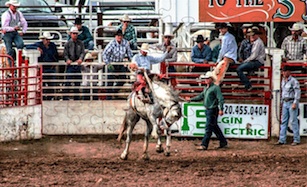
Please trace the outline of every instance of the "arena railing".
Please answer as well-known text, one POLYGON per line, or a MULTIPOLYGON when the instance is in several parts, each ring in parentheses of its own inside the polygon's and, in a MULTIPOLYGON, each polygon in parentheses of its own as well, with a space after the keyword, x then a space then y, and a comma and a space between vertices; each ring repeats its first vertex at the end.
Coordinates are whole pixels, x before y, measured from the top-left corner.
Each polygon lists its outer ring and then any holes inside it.
MULTIPOLYGON (((238 64, 234 64, 229 66, 224 79, 221 85, 221 89, 225 99, 238 101, 242 103, 247 103, 253 101, 253 102, 268 103, 271 99, 272 77, 272 68, 269 66, 263 66, 256 70, 255 74, 247 76, 251 80, 253 89, 250 91, 246 91, 243 84, 240 81, 236 72, 236 68, 238 67, 238 64)), ((170 62, 168 66, 174 66, 178 69, 184 69, 187 71, 183 72, 169 73, 171 72, 166 73, 166 77, 172 78, 176 79, 177 84, 175 88, 182 91, 181 95, 190 97, 199 94, 203 89, 204 83, 199 78, 199 76, 207 72, 190 72, 189 69, 197 67, 207 68, 208 72, 214 69, 215 65, 214 63, 204 64, 196 64, 192 62, 170 62)), ((165 65, 164 71, 167 72, 167 68, 165 65)))
MULTIPOLYGON (((40 65, 52 65, 56 66, 56 73, 43 73, 43 77, 50 77, 54 76, 56 79, 44 79, 43 90, 43 99, 52 98, 52 100, 60 100, 67 96, 71 99, 73 96, 77 96, 81 100, 86 97, 90 100, 95 100, 92 98, 96 98, 102 100, 109 96, 112 98, 121 99, 126 99, 131 91, 131 87, 135 79, 135 72, 129 72, 127 67, 127 72, 117 73, 110 73, 108 70, 108 66, 95 60, 96 61, 88 63, 84 61, 81 66, 85 65, 92 66, 103 66, 101 70, 96 73, 92 72, 92 68, 90 68, 91 73, 65 73, 67 65, 64 61, 58 62, 39 62, 40 65), (109 80, 107 75, 123 75, 126 79, 115 79, 109 80), (116 86, 118 85, 108 86, 108 82, 124 82, 123 86, 116 86), (82 79, 67 79, 65 78, 70 75, 82 76, 82 79), (71 91, 75 89, 79 89, 79 93, 74 93, 71 91), (120 91, 119 92, 113 93, 111 92, 115 89, 120 91), (75 86, 76 82, 80 83, 80 86, 75 86), (64 86, 68 83, 71 83, 71 86, 64 86), (93 77, 97 75, 97 79, 93 77), (88 74, 91 77, 87 78, 88 74)), ((112 65, 124 65, 121 63, 111 62, 112 65)), ((129 63, 128 61, 124 62, 125 66, 129 63)), ((70 65, 77 65, 75 62, 70 65)))
MULTIPOLYGON (((52 87, 48 86, 43 86, 43 90, 52 89, 56 89, 55 93, 49 94, 44 93, 43 96, 52 96, 56 99, 60 99, 64 96, 73 96, 75 95, 80 96, 80 100, 83 96, 88 96, 92 99, 94 95, 100 97, 97 99, 105 99, 108 95, 116 99, 126 99, 129 94, 130 94, 132 85, 135 81, 135 73, 130 71, 121 73, 116 73, 116 75, 124 75, 126 79, 120 79, 108 80, 108 75, 114 75, 113 73, 109 73, 106 65, 97 73, 84 73, 78 74, 83 77, 83 83, 86 75, 98 75, 98 80, 91 79, 87 80, 89 85, 81 84, 83 86, 70 86, 69 89, 80 89, 80 93, 62 93, 65 88, 64 84, 69 81, 65 79, 65 77, 70 74, 65 73, 66 62, 61 62, 59 63, 40 63, 47 65, 53 64, 58 66, 57 74, 51 74, 57 77, 55 80, 44 80, 48 85, 48 82, 55 82, 56 86, 52 87), (125 82, 123 86, 107 86, 107 82, 117 82, 121 81, 125 82), (120 91, 116 93, 110 93, 110 89, 117 89, 120 91), (86 94, 81 91, 85 89, 89 90, 86 94)), ((254 75, 249 76, 253 86, 253 91, 246 91, 243 85, 240 81, 236 73, 236 69, 238 65, 230 65, 223 82, 221 86, 225 99, 238 101, 247 103, 251 101, 258 103, 265 103, 271 100, 271 90, 272 82, 271 78, 272 70, 270 66, 262 66, 256 71, 254 75)), ((213 63, 209 64, 196 64, 192 62, 171 62, 168 66, 175 66, 179 71, 174 73, 166 72, 167 68, 163 62, 160 68, 162 73, 165 73, 165 78, 172 80, 175 79, 175 83, 174 88, 181 91, 181 96, 195 96, 203 90, 203 82, 200 82, 199 76, 206 73, 204 72, 191 72, 190 69, 194 67, 201 67, 208 68, 208 70, 212 70, 215 66, 213 63)), ((105 65, 96 61, 95 61, 90 64, 93 65, 105 65)), ((81 82, 77 79, 69 80, 71 82, 81 82)), ((114 65, 123 63, 111 63, 114 65)), ((43 73, 44 76, 49 74, 43 73)), ((127 60, 126 65, 129 63, 127 60)))

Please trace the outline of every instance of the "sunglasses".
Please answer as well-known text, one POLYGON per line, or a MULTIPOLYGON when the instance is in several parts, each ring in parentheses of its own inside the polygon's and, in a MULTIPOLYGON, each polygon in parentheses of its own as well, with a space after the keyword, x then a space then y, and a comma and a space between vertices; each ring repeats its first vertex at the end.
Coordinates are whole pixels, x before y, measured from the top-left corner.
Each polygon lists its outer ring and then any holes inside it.
POLYGON ((71 34, 77 35, 79 33, 73 33, 71 34))
POLYGON ((122 21, 125 23, 129 23, 131 21, 122 21))
POLYGON ((166 36, 163 38, 171 38, 171 36, 166 36))

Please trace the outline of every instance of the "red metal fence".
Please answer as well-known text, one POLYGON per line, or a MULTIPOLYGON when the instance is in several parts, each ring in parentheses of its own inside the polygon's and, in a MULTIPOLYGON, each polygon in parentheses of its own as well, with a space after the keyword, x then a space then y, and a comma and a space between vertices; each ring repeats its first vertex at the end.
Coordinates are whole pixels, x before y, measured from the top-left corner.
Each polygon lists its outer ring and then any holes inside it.
POLYGON ((11 61, 12 66, 6 66, 2 63, 0 70, 0 108, 6 107, 27 106, 32 105, 41 104, 42 98, 41 100, 42 94, 42 72, 40 66, 29 66, 27 59, 23 59, 21 52, 20 50, 18 53, 18 63, 16 68, 14 60, 12 57, 5 54, 0 54, 1 62, 6 62, 11 61))

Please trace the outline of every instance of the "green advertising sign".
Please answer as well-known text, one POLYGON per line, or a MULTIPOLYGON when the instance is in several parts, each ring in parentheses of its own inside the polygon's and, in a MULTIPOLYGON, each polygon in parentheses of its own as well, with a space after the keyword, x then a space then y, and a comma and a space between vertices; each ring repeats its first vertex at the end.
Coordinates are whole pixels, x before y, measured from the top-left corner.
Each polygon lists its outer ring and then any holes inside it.
MULTIPOLYGON (((218 124, 226 137, 233 138, 247 138, 268 139, 268 114, 269 110, 267 105, 238 104, 224 104, 224 115, 218 117, 218 124)), ((182 125, 180 131, 181 135, 186 136, 204 136, 206 125, 206 116, 205 109, 202 103, 183 103, 183 116, 182 125)))

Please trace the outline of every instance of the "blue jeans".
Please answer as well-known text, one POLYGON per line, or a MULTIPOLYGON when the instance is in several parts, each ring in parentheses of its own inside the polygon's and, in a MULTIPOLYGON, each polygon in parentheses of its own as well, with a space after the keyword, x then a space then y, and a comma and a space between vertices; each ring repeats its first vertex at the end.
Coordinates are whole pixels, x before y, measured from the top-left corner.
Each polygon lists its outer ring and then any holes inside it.
POLYGON ((216 135, 220 142, 220 146, 222 147, 226 145, 227 145, 227 141, 217 123, 218 113, 219 109, 218 108, 214 108, 212 109, 206 109, 206 123, 205 134, 201 144, 202 145, 208 148, 209 142, 212 135, 212 131, 216 135))
POLYGON ((93 40, 88 41, 90 42, 84 43, 84 45, 85 49, 92 50, 94 49, 94 44, 93 40))
POLYGON ((245 86, 246 90, 247 89, 251 87, 251 83, 247 77, 243 72, 243 71, 247 71, 248 72, 253 70, 257 70, 259 67, 263 66, 263 64, 256 60, 248 62, 247 62, 240 65, 237 69, 237 73, 241 81, 245 86))
MULTIPOLYGON (((125 66, 121 65, 113 65, 114 69, 113 70, 109 69, 108 72, 113 74, 111 74, 107 75, 107 79, 109 80, 107 84, 108 87, 111 87, 117 85, 115 86, 120 88, 115 88, 111 89, 111 88, 106 91, 109 93, 118 93, 120 89, 125 83, 126 79, 126 75, 123 75, 123 73, 127 72, 127 68, 125 66), (122 74, 117 74, 117 73, 121 73, 122 74), (115 80, 116 78, 116 82, 115 80), (113 80, 115 81, 112 81, 113 80)), ((110 95, 105 98, 108 100, 112 99, 112 96, 110 95)))
MULTIPOLYGON (((67 80, 71 80, 74 79, 74 86, 76 87, 80 87, 81 82, 82 78, 81 71, 81 66, 79 65, 68 65, 67 68, 66 73, 75 73, 78 75, 67 75, 66 78, 67 80), (76 81, 79 80, 81 81, 76 81)), ((74 91, 72 92, 76 93, 80 93, 80 88, 77 88, 72 90, 74 91)), ((71 83, 73 83, 68 81, 65 83, 65 87, 67 87, 71 86, 71 83)), ((75 95, 74 98, 74 100, 79 100, 80 98, 80 96, 75 95)), ((69 93, 69 89, 64 89, 64 93, 69 93)), ((70 97, 66 96, 62 99, 64 100, 68 100, 69 98, 70 97)))
MULTIPOLYGON (((13 32, 8 32, 3 35, 3 39, 6 47, 7 53, 9 55, 13 57, 14 59, 15 57, 14 58, 13 42, 14 42, 18 50, 19 49, 23 49, 24 45, 24 43, 22 37, 17 33, 19 32, 15 31, 13 32)), ((10 65, 12 65, 11 63, 10 65)))
POLYGON ((286 143, 287 134, 286 136, 289 120, 292 125, 293 129, 293 142, 300 143, 299 126, 297 117, 298 115, 298 110, 299 104, 297 103, 296 109, 292 109, 292 107, 293 101, 291 101, 285 102, 284 100, 282 107, 282 118, 280 130, 279 141, 281 143, 286 143))

